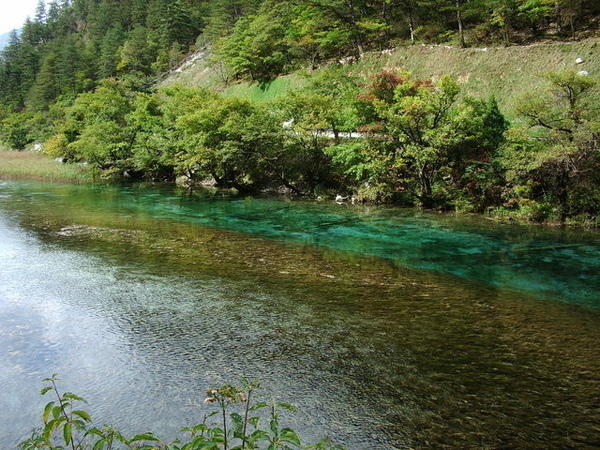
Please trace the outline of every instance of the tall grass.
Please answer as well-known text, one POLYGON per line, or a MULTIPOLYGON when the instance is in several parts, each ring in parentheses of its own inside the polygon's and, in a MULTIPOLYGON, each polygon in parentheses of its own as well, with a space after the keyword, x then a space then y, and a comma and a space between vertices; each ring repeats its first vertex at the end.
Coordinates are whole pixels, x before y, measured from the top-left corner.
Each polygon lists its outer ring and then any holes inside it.
POLYGON ((62 182, 85 183, 93 181, 94 177, 90 169, 86 166, 79 164, 64 164, 38 152, 28 151, 22 151, 0 150, 0 179, 24 179, 57 182, 62 182))

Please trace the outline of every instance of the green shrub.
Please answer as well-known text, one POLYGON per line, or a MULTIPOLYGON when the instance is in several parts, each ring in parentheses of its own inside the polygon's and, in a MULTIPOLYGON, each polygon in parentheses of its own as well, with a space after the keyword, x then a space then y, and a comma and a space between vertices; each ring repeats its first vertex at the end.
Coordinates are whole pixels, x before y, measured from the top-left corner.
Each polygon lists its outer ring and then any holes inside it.
POLYGON ((80 407, 87 402, 76 394, 68 392, 61 393, 57 385, 58 379, 56 374, 43 380, 48 384, 41 391, 42 395, 53 394, 56 399, 47 403, 43 411, 42 418, 43 426, 33 432, 30 438, 21 442, 18 446, 19 450, 49 449, 54 450, 121 450, 128 449, 151 450, 231 450, 254 449, 285 450, 289 449, 344 450, 343 446, 335 445, 326 439, 314 445, 304 446, 296 432, 280 426, 279 409, 295 410, 290 404, 281 403, 252 402, 256 390, 260 387, 258 382, 242 379, 240 386, 227 385, 207 391, 207 397, 203 402, 219 407, 214 411, 205 415, 202 423, 180 430, 189 437, 167 443, 151 432, 137 434, 129 439, 110 425, 102 428, 95 427, 89 414, 80 407), (261 426, 267 420, 266 427, 261 426))

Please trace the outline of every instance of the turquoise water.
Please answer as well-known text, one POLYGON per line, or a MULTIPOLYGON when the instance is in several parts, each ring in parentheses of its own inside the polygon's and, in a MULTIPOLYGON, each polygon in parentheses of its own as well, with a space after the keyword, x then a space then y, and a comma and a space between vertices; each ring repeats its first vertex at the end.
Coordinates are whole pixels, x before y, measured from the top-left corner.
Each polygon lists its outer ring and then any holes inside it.
POLYGON ((332 201, 316 202, 195 195, 167 188, 141 187, 99 188, 99 198, 109 206, 113 205, 128 213, 142 211, 155 217, 236 231, 283 241, 326 247, 362 255, 371 255, 387 259, 399 265, 442 272, 504 288, 594 308, 600 308, 600 233, 495 223, 477 216, 452 216, 405 209, 338 204, 332 201))
POLYGON ((319 202, 237 198, 202 194, 158 186, 93 187, 0 181, 0 355, 0 448, 13 448, 37 423, 46 400, 37 396, 44 377, 59 372, 64 389, 83 395, 96 422, 119 424, 127 434, 152 430, 169 440, 178 436, 178 428, 195 423, 206 413, 205 389, 246 377, 262 379, 265 397, 296 404, 300 412, 282 419, 310 442, 327 435, 351 449, 442 448, 489 449, 596 448, 600 442, 600 355, 600 315, 598 299, 598 233, 494 223, 481 217, 442 215, 409 210, 319 202))

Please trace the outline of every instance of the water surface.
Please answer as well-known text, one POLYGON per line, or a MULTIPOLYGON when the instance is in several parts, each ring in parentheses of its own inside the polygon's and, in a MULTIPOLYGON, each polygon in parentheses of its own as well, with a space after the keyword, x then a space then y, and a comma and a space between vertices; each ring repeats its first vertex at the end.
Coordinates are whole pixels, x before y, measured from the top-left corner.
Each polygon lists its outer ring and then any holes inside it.
POLYGON ((596 448, 600 443, 600 383, 599 240, 597 234, 498 224, 478 218, 437 215, 406 210, 308 202, 202 196, 165 188, 142 186, 114 187, 69 186, 0 181, 0 349, 0 404, 0 448, 12 448, 37 422, 43 399, 38 396, 41 378, 59 371, 65 388, 85 396, 97 421, 123 424, 127 432, 154 430, 170 439, 207 411, 202 403, 205 389, 246 376, 261 378, 265 394, 295 404, 301 411, 286 418, 286 424, 298 429, 309 442, 327 435, 353 449, 434 448, 596 448))

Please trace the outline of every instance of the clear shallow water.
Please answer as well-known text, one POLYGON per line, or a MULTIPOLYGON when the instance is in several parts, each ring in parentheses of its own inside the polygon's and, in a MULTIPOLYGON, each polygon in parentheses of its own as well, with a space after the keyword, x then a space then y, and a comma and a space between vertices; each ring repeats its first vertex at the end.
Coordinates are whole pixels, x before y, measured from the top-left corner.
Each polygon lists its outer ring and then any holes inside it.
POLYGON ((1 404, 0 447, 9 449, 35 425, 43 400, 37 396, 41 378, 59 371, 66 389, 80 393, 90 401, 92 413, 101 422, 123 423, 132 433, 152 429, 168 437, 200 416, 205 389, 245 376, 262 378, 265 389, 281 400, 296 404, 301 412, 286 419, 309 440, 328 435, 354 449, 431 448, 596 448, 600 443, 599 378, 600 316, 598 309, 598 234, 494 224, 477 218, 441 216, 394 209, 356 207, 322 203, 200 197, 165 189, 144 187, 104 188, 0 182, 0 349, 1 404))
POLYGON ((331 202, 288 202, 277 199, 243 199, 196 195, 168 188, 141 186, 129 186, 118 188, 70 187, 64 198, 43 192, 31 195, 47 195, 59 208, 65 200, 70 206, 76 196, 83 210, 91 205, 134 218, 141 213, 153 218, 173 220, 197 225, 241 232, 266 238, 336 249, 361 255, 370 255, 387 259, 401 266, 424 269, 447 273, 499 287, 529 293, 535 296, 600 308, 600 233, 494 223, 477 216, 453 216, 391 208, 358 206, 331 202))

